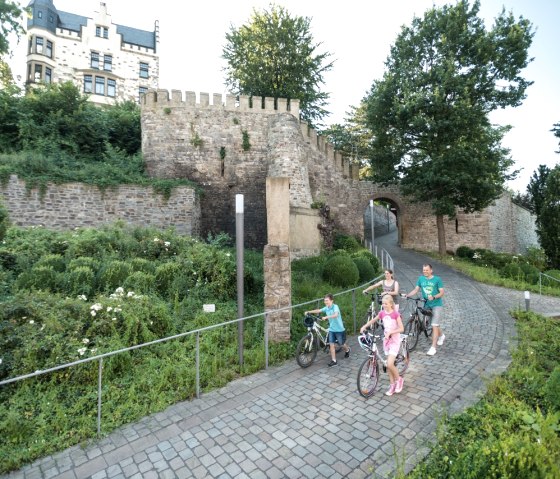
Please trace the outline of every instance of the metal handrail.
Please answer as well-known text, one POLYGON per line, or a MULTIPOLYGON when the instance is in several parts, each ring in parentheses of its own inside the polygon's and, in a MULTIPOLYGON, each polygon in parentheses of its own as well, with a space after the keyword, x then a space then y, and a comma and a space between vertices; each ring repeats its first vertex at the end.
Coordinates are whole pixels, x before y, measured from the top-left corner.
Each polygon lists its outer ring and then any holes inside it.
MULTIPOLYGON (((196 397, 200 399, 200 334, 207 331, 254 318, 264 317, 265 369, 268 369, 269 352, 268 347, 268 315, 274 313, 290 309, 293 309, 319 302, 321 298, 302 303, 260 313, 196 329, 196 330, 186 332, 128 347, 67 363, 31 373, 0 381, 0 386, 2 386, 68 368, 98 360, 98 389, 97 432, 98 438, 101 434, 102 385, 102 381, 103 359, 130 351, 181 338, 196 334, 196 351, 195 355, 196 373, 196 397)), ((353 331, 356 332, 356 291, 363 288, 371 283, 379 280, 383 276, 381 275, 368 282, 353 288, 332 295, 337 296, 352 293, 352 301, 353 331)))
POLYGON ((552 276, 548 275, 545 273, 539 272, 539 294, 542 295, 542 276, 544 276, 557 282, 560 283, 560 281, 559 279, 552 276))

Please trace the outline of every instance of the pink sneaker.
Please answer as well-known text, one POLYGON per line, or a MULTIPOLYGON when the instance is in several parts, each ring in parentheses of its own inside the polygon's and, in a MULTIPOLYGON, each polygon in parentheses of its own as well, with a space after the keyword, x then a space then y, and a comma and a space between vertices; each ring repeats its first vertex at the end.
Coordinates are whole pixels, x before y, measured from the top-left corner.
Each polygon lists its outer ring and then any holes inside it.
POLYGON ((396 384, 395 391, 393 392, 398 393, 399 393, 402 391, 404 383, 404 379, 403 377, 399 377, 399 378, 395 384, 396 384))
POLYGON ((384 395, 391 396, 394 394, 396 386, 396 383, 392 383, 389 388, 384 395))

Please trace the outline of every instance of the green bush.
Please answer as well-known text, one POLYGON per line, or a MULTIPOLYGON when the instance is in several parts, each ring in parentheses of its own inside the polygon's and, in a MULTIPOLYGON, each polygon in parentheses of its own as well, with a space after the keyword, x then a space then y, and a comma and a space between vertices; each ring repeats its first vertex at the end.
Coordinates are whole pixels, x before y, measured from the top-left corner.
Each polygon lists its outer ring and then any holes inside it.
POLYGON ((136 293, 147 294, 155 290, 155 276, 151 274, 140 271, 135 271, 128 276, 125 280, 123 284, 124 289, 129 291, 133 291, 136 293))
POLYGON ((358 268, 352 259, 347 255, 338 255, 331 256, 325 264, 323 270, 323 279, 334 286, 339 286, 345 288, 357 285, 359 280, 359 273, 358 268))
POLYGON ((54 292, 58 292, 63 282, 62 274, 55 271, 52 267, 46 266, 33 267, 30 271, 23 272, 16 280, 16 288, 19 290, 37 290, 54 292))
POLYGON ((346 251, 350 253, 357 251, 362 248, 360 243, 354 236, 350 236, 341 234, 336 234, 333 243, 333 250, 342 250, 346 251))
POLYGON ((518 281, 522 281, 525 276, 519 264, 517 263, 509 263, 503 267, 500 271, 500 275, 503 277, 513 279, 518 281))
POLYGON ((541 280, 543 285, 545 286, 560 287, 560 270, 551 269, 553 270, 548 270, 544 271, 544 273, 548 276, 546 276, 542 276, 541 280), (555 279, 548 278, 550 277, 546 277, 549 276, 553 278, 555 279))
POLYGON ((370 250, 364 248, 352 254, 352 258, 366 258, 370 263, 373 267, 374 271, 374 275, 375 275, 381 272, 381 267, 380 263, 378 259, 370 250))
POLYGON ((89 298, 95 290, 95 274, 88 266, 79 266, 67 271, 64 276, 65 291, 74 296, 84 295, 89 298))
POLYGON ((6 232, 10 224, 9 214, 7 209, 4 205, 3 202, 0 202, 0 242, 4 239, 6 232))
POLYGON ((544 389, 545 395, 545 399, 549 404, 552 410, 556 412, 560 412, 560 366, 556 366, 550 375, 545 385, 544 389))
POLYGON ((100 289, 105 292, 112 291, 119 287, 123 286, 125 281, 132 271, 130 264, 124 261, 116 260, 107 263, 101 271, 100 276, 100 289))
POLYGON ((171 299, 168 294, 174 281, 175 281, 176 277, 180 276, 182 272, 181 267, 178 263, 174 262, 169 262, 160 265, 156 268, 155 275, 155 285, 158 292, 163 297, 167 297, 171 299))
POLYGON ((472 258, 474 254, 474 250, 471 248, 467 246, 459 246, 456 250, 455 254, 459 257, 462 258, 468 259, 472 259, 472 258))
POLYGON ((523 262, 519 264, 520 268, 523 272, 525 280, 531 284, 537 284, 539 280, 539 275, 540 271, 534 266, 528 263, 523 262))
POLYGON ((39 259, 35 266, 37 267, 42 266, 53 269, 58 272, 63 272, 66 267, 65 261, 62 255, 58 254, 47 254, 39 259))
POLYGON ((369 281, 375 277, 375 272, 373 267, 369 260, 364 257, 358 257, 353 259, 353 260, 357 267, 359 272, 359 281, 361 284, 365 283, 369 281))

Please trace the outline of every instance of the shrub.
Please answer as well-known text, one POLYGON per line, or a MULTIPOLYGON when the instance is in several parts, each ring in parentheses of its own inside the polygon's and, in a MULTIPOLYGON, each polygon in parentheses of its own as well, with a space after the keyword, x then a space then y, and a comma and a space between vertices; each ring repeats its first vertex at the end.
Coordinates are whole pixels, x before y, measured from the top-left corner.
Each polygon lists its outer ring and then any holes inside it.
POLYGON ((126 290, 130 290, 139 293, 146 294, 154 291, 155 287, 155 276, 151 274, 140 271, 135 271, 127 277, 124 282, 123 286, 126 290))
POLYGON ((549 377, 545 385, 544 389, 545 395, 545 399, 550 405, 553 411, 560 412, 560 366, 556 366, 549 377))
POLYGON ((471 248, 467 246, 459 246, 456 251, 456 255, 461 258, 470 259, 468 260, 472 259, 472 258, 474 254, 474 250, 471 248))
POLYGON ((344 250, 350 253, 354 252, 362 248, 362 247, 358 240, 354 236, 350 236, 341 234, 336 234, 333 243, 333 250, 344 250))
POLYGON ((359 283, 365 283, 371 280, 375 276, 375 272, 373 267, 371 263, 366 258, 362 257, 358 257, 353 259, 353 260, 357 267, 359 272, 359 283))
POLYGON ((378 259, 372 252, 364 248, 352 254, 352 258, 360 258, 362 257, 367 259, 373 267, 374 271, 374 276, 380 272, 381 272, 380 263, 378 259))
POLYGON ((154 263, 144 258, 140 258, 131 258, 130 263, 131 267, 134 272, 142 272, 151 274, 155 273, 156 267, 154 263))
POLYGON ((546 255, 543 249, 533 246, 529 246, 524 256, 528 262, 537 268, 542 272, 546 267, 546 255))
POLYGON ((47 254, 38 261, 35 266, 37 267, 42 266, 49 267, 58 272, 63 272, 66 266, 64 258, 59 254, 47 254))
POLYGON ((91 296, 95 289, 95 274, 88 266, 80 266, 74 268, 66 273, 64 276, 65 290, 73 296, 85 295, 87 297, 91 296))
POLYGON ((103 291, 113 291, 117 288, 122 286, 127 278, 132 273, 132 269, 129 263, 122 261, 117 260, 113 261, 109 261, 102 270, 100 276, 100 289, 103 291))
POLYGON ((98 271, 100 264, 99 260, 91 257, 84 256, 71 259, 68 265, 67 269, 72 270, 83 267, 87 267, 96 273, 98 271))
POLYGON ((355 286, 359 280, 359 273, 358 268, 352 259, 346 255, 334 255, 325 264, 323 271, 323 279, 334 286, 347 287, 355 286))
POLYGON ((56 272, 52 267, 44 266, 38 266, 20 274, 16 281, 16 289, 21 290, 21 289, 28 290, 37 290, 55 292, 59 291, 63 281, 60 273, 56 272))
POLYGON ((10 223, 8 210, 6 208, 2 202, 0 202, 0 241, 4 240, 5 235, 10 223))
POLYGON ((554 269, 552 270, 548 270, 544 272, 547 276, 542 276, 542 284, 546 286, 559 287, 560 287, 560 270, 556 270, 554 269), (550 277, 554 278, 558 281, 556 281, 553 279, 549 278, 550 277))
POLYGON ((532 284, 537 284, 539 280, 539 275, 540 271, 534 266, 528 263, 519 263, 520 268, 523 272, 526 281, 532 284))
POLYGON ((502 277, 509 278, 521 281, 525 276, 518 263, 509 263, 500 270, 500 274, 502 277))
POLYGON ((179 264, 175 262, 169 262, 161 265, 156 268, 155 275, 155 285, 158 293, 164 297, 168 297, 171 286, 174 282, 175 278, 181 274, 181 268, 179 264))

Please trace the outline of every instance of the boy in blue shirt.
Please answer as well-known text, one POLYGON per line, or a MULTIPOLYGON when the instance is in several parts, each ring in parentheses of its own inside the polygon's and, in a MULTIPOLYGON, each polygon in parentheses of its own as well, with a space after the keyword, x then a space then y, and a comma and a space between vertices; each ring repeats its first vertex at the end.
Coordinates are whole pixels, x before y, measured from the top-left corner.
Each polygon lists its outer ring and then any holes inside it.
POLYGON ((334 304, 334 298, 332 294, 328 294, 324 296, 325 307, 318 309, 304 312, 307 313, 315 314, 324 313, 323 320, 328 319, 329 321, 329 335, 328 339, 331 357, 331 362, 327 365, 330 367, 337 365, 335 343, 336 340, 342 347, 345 351, 345 358, 349 358, 350 352, 350 348, 346 343, 346 334, 341 315, 338 305, 334 304))

